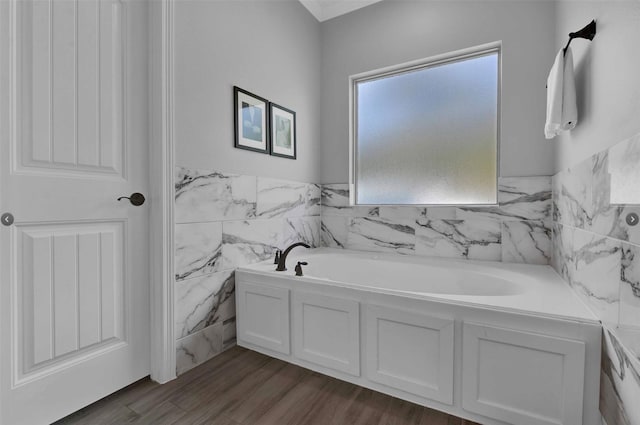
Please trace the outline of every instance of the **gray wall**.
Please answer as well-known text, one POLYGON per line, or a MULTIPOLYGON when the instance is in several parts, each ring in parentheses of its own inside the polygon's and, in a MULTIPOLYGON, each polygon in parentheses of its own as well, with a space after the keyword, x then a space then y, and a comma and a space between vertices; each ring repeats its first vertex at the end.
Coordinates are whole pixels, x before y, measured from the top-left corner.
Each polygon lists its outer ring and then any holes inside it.
POLYGON ((176 3, 175 16, 175 111, 176 165, 185 167, 278 178, 308 182, 319 182, 320 46, 320 25, 297 0, 268 2, 260 1, 209 1, 181 0, 176 3), (232 88, 234 84, 297 112, 297 135, 298 157, 295 161, 234 148, 232 88))
POLYGON ((180 0, 176 7, 176 165, 309 182, 346 182, 348 178, 348 75, 497 40, 503 40, 503 74, 501 176, 548 175, 565 168, 640 131, 640 56, 634 53, 640 34, 640 2, 537 2, 533 1, 459 2, 388 0, 319 24, 298 1, 216 1, 180 0), (299 158, 295 161, 239 150, 233 147, 232 85, 237 85, 297 111, 299 158), (567 41, 567 34, 580 28, 593 18, 598 21, 599 32, 592 43, 577 39, 573 45, 578 90, 579 122, 575 130, 550 141, 543 138, 546 77, 556 52, 567 41))
POLYGON ((579 114, 577 127, 569 133, 565 133, 554 139, 556 164, 555 171, 559 171, 576 164, 596 153, 605 149, 640 132, 640 54, 638 54, 638 43, 640 39, 640 3, 636 1, 618 2, 613 1, 599 2, 557 2, 557 32, 556 47, 566 44, 568 32, 577 31, 593 19, 597 22, 597 34, 592 42, 576 39, 571 44, 573 53, 579 114))
POLYGON ((348 79, 349 75, 494 41, 503 40, 501 176, 549 175, 553 173, 553 144, 545 140, 543 133, 546 99, 545 85, 548 71, 553 62, 556 41, 555 34, 554 3, 529 1, 463 2, 388 0, 322 23, 322 117, 321 136, 322 144, 321 177, 323 183, 343 183, 348 181, 348 79))

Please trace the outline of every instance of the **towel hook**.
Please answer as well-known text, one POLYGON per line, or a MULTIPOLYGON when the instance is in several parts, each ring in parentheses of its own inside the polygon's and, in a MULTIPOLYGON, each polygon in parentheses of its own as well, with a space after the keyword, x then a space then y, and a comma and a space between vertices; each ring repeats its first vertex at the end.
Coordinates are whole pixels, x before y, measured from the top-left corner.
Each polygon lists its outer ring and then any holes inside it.
POLYGON ((597 21, 593 20, 584 27, 578 31, 569 33, 569 39, 566 45, 563 49, 563 54, 566 54, 566 51, 569 46, 571 42, 574 38, 581 38, 591 40, 595 37, 596 33, 596 22, 597 21))

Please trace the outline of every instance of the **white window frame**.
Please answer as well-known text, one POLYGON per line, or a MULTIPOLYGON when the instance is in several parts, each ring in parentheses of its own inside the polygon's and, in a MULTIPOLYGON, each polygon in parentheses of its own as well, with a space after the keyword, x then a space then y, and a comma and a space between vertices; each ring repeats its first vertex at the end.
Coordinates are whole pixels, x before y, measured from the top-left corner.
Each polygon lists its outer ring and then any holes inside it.
POLYGON ((420 206, 424 207, 433 206, 448 206, 481 207, 496 206, 498 202, 498 180, 500 172, 501 122, 502 62, 502 40, 425 58, 349 76, 349 200, 351 206, 377 206, 381 205, 390 206, 420 206), (496 136, 496 202, 489 204, 364 204, 356 204, 357 184, 356 180, 357 170, 356 160, 357 156, 357 83, 369 80, 374 80, 450 63, 461 61, 486 55, 497 52, 498 56, 497 131, 496 136))

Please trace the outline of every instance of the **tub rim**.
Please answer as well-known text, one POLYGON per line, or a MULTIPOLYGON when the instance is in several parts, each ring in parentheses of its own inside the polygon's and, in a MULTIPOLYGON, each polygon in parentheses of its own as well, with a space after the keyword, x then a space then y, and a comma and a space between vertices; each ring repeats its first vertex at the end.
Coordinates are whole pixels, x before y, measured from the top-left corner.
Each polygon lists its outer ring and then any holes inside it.
MULTIPOLYGON (((259 283, 257 277, 267 277, 274 280, 283 279, 292 282, 304 282, 317 286, 325 285, 337 288, 344 288, 358 292, 370 292, 406 298, 413 298, 459 306, 498 311, 514 314, 523 314, 538 317, 602 325, 596 315, 574 291, 549 265, 538 265, 515 263, 505 263, 493 261, 466 260, 446 258, 412 256, 390 253, 371 252, 322 247, 304 251, 292 252, 287 262, 291 264, 299 260, 312 258, 313 255, 332 253, 344 255, 354 254, 362 258, 374 257, 389 259, 399 259, 403 262, 418 263, 425 259, 430 264, 435 263, 462 265, 466 268, 477 266, 487 271, 496 269, 522 275, 542 286, 554 287, 555 295, 567 296, 573 311, 579 311, 580 314, 568 314, 560 311, 541 311, 540 309, 509 306, 504 302, 495 302, 521 299, 536 292, 530 288, 522 294, 510 295, 457 295, 415 292, 384 288, 333 280, 308 275, 296 277, 292 266, 286 272, 275 272, 272 259, 236 268, 237 272, 253 277, 252 282, 259 283), (527 272, 536 274, 536 276, 526 276, 527 272)), ((536 301, 545 301, 544 296, 536 301)))

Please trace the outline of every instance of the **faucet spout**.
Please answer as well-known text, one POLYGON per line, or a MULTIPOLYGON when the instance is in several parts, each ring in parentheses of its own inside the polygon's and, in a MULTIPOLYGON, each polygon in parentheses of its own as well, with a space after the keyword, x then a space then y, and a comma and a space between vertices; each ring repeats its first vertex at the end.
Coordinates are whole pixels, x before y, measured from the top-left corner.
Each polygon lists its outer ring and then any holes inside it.
POLYGON ((302 246, 306 248, 310 248, 311 247, 307 244, 302 242, 297 242, 287 247, 281 254, 278 261, 278 265, 276 269, 276 271, 286 271, 286 260, 287 256, 292 249, 299 246, 302 246))

